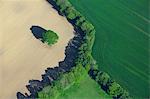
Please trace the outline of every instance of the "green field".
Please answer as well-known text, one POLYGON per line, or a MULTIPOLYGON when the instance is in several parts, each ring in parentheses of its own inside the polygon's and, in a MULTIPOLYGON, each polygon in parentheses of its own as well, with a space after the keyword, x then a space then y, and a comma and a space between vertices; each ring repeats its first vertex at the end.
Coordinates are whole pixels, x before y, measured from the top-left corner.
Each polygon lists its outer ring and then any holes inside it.
POLYGON ((129 91, 129 92, 133 97, 138 98, 148 98, 149 96, 149 83, 148 79, 149 71, 149 61, 148 63, 149 55, 148 40, 150 36, 148 29, 148 26, 150 22, 150 18, 148 14, 148 1, 150 0, 70 0, 77 10, 79 10, 87 19, 93 23, 96 29, 96 39, 95 44, 93 50, 93 55, 96 60, 98 64, 100 69, 107 72, 109 74, 122 86, 129 91))
POLYGON ((68 89, 63 92, 65 93, 61 95, 57 98, 60 99, 101 99, 99 98, 106 99, 111 99, 111 97, 106 94, 100 87, 99 89, 99 85, 87 75, 87 77, 83 79, 79 85, 74 85, 72 86, 68 89))

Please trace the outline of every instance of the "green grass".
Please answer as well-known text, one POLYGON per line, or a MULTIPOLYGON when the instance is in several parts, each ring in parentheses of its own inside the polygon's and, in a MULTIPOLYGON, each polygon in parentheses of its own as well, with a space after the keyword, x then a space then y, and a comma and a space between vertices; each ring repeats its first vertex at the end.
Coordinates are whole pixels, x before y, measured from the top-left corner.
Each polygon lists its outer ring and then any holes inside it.
POLYGON ((106 99, 111 99, 111 97, 106 94, 99 86, 98 84, 87 75, 81 82, 79 85, 73 85, 69 88, 66 90, 64 90, 66 91, 57 98, 59 99, 101 99, 99 98, 106 99))
POLYGON ((80 64, 79 64, 75 66, 77 67, 72 68, 72 70, 70 72, 63 74, 60 75, 60 79, 56 80, 52 85, 46 87, 41 91, 38 94, 38 98, 41 99, 94 99, 92 98, 97 99, 101 98, 105 99, 108 98, 110 99, 111 97, 105 93, 95 81, 90 78, 85 68, 80 64))
POLYGON ((148 0, 70 0, 77 10, 79 10, 83 15, 87 17, 87 19, 93 23, 96 29, 96 39, 93 50, 93 55, 97 62, 100 67, 99 68, 104 71, 108 73, 122 86, 129 91, 129 92, 133 97, 138 98, 148 98, 149 96, 149 80, 148 82, 149 76, 149 61, 148 63, 149 55, 148 40, 150 36, 148 29, 148 26, 150 22, 150 18, 148 14, 148 0))

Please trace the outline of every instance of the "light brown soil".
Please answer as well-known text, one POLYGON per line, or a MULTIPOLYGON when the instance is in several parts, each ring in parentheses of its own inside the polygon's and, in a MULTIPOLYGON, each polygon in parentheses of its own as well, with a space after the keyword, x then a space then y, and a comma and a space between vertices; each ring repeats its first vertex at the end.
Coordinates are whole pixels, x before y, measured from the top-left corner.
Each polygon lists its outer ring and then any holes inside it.
POLYGON ((44 0, 0 0, 0 99, 15 99, 16 97, 16 91, 20 91, 24 93, 26 90, 25 85, 29 83, 27 82, 31 79, 41 79, 41 75, 47 67, 52 67, 57 66, 59 61, 63 60, 65 56, 64 54, 65 46, 67 46, 68 41, 74 36, 73 31, 73 27, 69 24, 65 18, 59 15, 58 15, 57 11, 54 10, 50 4, 49 4, 44 0), (51 47, 45 45, 34 37, 31 32, 29 28, 33 25, 37 25, 41 26, 46 29, 49 29, 54 31, 59 34, 59 39, 58 43, 51 47))

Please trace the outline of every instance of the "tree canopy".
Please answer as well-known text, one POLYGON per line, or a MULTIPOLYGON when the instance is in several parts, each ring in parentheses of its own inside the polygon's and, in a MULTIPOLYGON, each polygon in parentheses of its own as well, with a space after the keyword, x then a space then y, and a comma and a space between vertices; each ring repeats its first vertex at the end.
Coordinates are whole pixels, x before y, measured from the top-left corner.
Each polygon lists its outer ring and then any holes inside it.
POLYGON ((46 43, 51 46, 52 45, 56 43, 57 43, 58 39, 59 39, 58 35, 54 32, 50 30, 49 30, 44 33, 43 34, 43 42, 46 43))

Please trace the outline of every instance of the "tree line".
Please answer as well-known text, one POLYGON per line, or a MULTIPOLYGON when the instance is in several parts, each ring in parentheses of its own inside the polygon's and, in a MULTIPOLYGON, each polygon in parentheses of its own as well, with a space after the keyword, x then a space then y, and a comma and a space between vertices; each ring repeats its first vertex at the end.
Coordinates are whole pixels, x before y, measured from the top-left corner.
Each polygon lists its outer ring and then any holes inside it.
POLYGON ((66 17, 74 26, 74 28, 80 31, 81 31, 82 34, 80 35, 83 35, 83 40, 82 44, 79 48, 79 55, 77 59, 76 64, 81 64, 85 67, 88 72, 89 70, 89 75, 99 84, 104 91, 115 99, 125 99, 130 98, 129 93, 125 90, 114 80, 106 73, 98 70, 97 67, 97 65, 91 54, 92 52, 92 48, 95 38, 95 32, 96 32, 93 25, 88 21, 86 19, 81 13, 76 10, 68 0, 51 0, 49 1, 53 1, 57 7, 58 10, 59 8, 59 13, 62 15, 66 16, 66 17))
POLYGON ((101 87, 103 90, 115 99, 127 99, 132 98, 128 95, 130 94, 125 90, 114 80, 106 73, 102 71, 100 71, 97 69, 90 69, 89 74, 101 87))
POLYGON ((18 99, 26 99, 26 97, 36 98, 39 97, 44 97, 42 98, 49 97, 56 97, 61 93, 62 93, 65 88, 70 85, 75 83, 76 82, 80 82, 80 77, 84 77, 82 76, 85 72, 88 73, 89 71, 89 74, 93 80, 94 79, 99 84, 104 91, 115 99, 125 99, 130 98, 130 97, 127 91, 125 90, 106 73, 102 72, 97 69, 97 65, 91 54, 92 52, 92 48, 94 43, 95 37, 95 31, 96 33, 94 26, 88 21, 86 19, 83 15, 74 8, 68 0, 47 0, 48 2, 52 4, 57 11, 62 15, 66 17, 70 23, 74 26, 75 31, 77 32, 75 37, 73 39, 68 45, 65 52, 66 56, 63 62, 59 62, 59 67, 54 68, 48 68, 45 73, 46 74, 42 75, 42 81, 31 81, 30 80, 30 85, 27 87, 30 91, 31 95, 29 96, 28 95, 24 96, 23 94, 19 93, 17 93, 18 99), (31 82, 35 82, 33 83, 31 83, 31 82))

